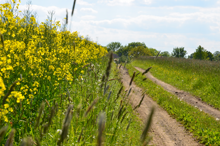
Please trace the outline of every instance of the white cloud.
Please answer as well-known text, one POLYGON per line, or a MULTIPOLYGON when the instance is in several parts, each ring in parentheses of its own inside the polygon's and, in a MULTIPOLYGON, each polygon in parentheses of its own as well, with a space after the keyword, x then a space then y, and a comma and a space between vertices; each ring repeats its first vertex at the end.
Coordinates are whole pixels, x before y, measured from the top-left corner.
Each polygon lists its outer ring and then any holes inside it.
POLYGON ((73 28, 78 31, 79 29, 80 34, 85 36, 88 35, 95 41, 97 41, 103 45, 107 45, 109 43, 114 41, 118 41, 122 43, 123 45, 127 45, 127 43, 135 41, 141 42, 145 42, 145 43, 148 47, 152 47, 162 51, 167 51, 172 52, 173 48, 178 47, 185 47, 188 53, 187 55, 189 55, 194 52, 199 45, 201 45, 206 49, 212 52, 219 50, 220 42, 218 41, 210 40, 207 38, 200 38, 197 36, 193 36, 175 33, 154 33, 148 32, 148 33, 140 31, 135 31, 118 29, 101 27, 97 25, 93 25, 88 22, 89 21, 83 21, 82 19, 82 21, 74 23, 72 27, 73 28))
POLYGON ((91 15, 84 15, 86 16, 82 16, 81 19, 89 20, 97 18, 95 16, 91 15))
MULTIPOLYGON (((54 6, 45 7, 37 5, 31 5, 31 9, 33 12, 37 12, 37 18, 39 21, 40 22, 44 21, 43 22, 47 19, 48 14, 49 16, 48 12, 54 11, 55 13, 53 17, 56 21, 60 21, 62 22, 66 16, 66 8, 61 8, 54 6)), ((20 10, 24 10, 27 9, 27 5, 20 5, 19 8, 20 10)), ((75 9, 74 14, 77 14, 77 9, 75 9)), ((70 15, 71 10, 69 8, 68 11, 70 15)))
POLYGON ((220 0, 218 0, 217 3, 218 4, 220 4, 220 0))
POLYGON ((77 2, 76 3, 80 5, 87 6, 92 6, 94 4, 91 4, 82 0, 77 0, 77 2))
POLYGON ((112 6, 121 5, 119 6, 132 5, 132 3, 136 0, 99 0, 98 3, 103 3, 103 2, 108 4, 106 5, 112 6))
POLYGON ((92 13, 97 13, 99 12, 91 8, 81 8, 80 11, 92 13))
POLYGON ((152 2, 152 0, 143 0, 143 3, 147 5, 151 4, 152 2))

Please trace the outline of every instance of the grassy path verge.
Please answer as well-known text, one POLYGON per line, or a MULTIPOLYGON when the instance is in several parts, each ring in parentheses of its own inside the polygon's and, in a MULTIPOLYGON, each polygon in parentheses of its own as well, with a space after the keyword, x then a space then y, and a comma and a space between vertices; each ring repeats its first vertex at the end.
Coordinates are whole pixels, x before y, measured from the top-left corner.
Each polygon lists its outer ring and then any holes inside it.
MULTIPOLYGON (((194 134, 193 135, 197 137, 200 141, 200 142, 205 144, 206 145, 220 145, 220 125, 219 121, 208 115, 194 107, 191 106, 184 102, 180 100, 174 95, 166 91, 162 88, 151 81, 149 80, 144 81, 142 80, 146 77, 145 76, 139 75, 137 76, 136 76, 134 80, 136 84, 146 90, 146 94, 147 94, 161 106, 173 117, 182 123, 186 129, 187 129, 194 134)), ((130 76, 133 76, 132 75, 135 70, 137 74, 140 71, 138 71, 130 64, 128 64, 127 67, 129 71, 128 71, 130 76)))
POLYGON ((220 109, 220 102, 219 98, 220 92, 220 83, 219 85, 220 77, 220 64, 216 62, 203 61, 193 60, 180 59, 170 58, 159 58, 155 60, 153 59, 136 60, 132 62, 132 65, 135 66, 142 68, 147 68, 151 66, 152 66, 151 72, 153 76, 154 76, 159 79, 180 89, 188 92, 195 96, 196 96, 200 98, 205 102, 215 107, 216 108, 220 109))

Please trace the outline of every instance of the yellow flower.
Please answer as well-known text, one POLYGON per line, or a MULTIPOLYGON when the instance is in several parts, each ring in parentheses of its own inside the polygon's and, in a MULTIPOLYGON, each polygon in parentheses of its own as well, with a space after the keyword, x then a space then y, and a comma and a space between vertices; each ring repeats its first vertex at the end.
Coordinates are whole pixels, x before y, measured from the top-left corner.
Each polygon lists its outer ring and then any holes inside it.
POLYGON ((81 70, 81 73, 84 74, 84 72, 85 71, 81 70))
POLYGON ((4 104, 4 108, 7 109, 9 106, 9 104, 4 104))
POLYGON ((8 119, 5 115, 4 117, 4 121, 7 122, 8 122, 8 119))
POLYGON ((13 109, 11 108, 8 109, 10 110, 8 111, 13 112, 13 109))

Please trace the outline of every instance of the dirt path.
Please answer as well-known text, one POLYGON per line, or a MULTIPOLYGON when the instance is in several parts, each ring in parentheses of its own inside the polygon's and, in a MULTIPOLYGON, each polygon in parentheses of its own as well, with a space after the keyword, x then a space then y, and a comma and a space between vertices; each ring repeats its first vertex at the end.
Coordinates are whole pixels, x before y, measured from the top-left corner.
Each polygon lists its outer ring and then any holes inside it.
MULTIPOLYGON (((169 116, 169 114, 164 110, 154 101, 150 98, 146 96, 145 97, 141 106, 137 110, 141 119, 144 121, 146 120, 149 114, 149 112, 152 106, 156 107, 155 108, 155 113, 153 117, 153 121, 151 127, 151 135, 153 136, 153 140, 151 142, 152 145, 161 146, 201 146, 192 136, 190 133, 185 130, 183 126, 176 121, 176 120, 169 116)), ((132 84, 132 90, 130 95, 129 98, 132 105, 134 107, 140 102, 142 95, 142 90, 133 83, 132 84)), ((129 84, 131 78, 130 77, 127 71, 127 70, 122 67, 121 66, 120 73, 124 87, 128 90, 130 89, 129 84)))
MULTIPOLYGON (((220 111, 203 102, 199 99, 184 91, 178 89, 156 78, 151 74, 148 72, 146 75, 148 79, 149 79, 162 87, 169 92, 176 95, 180 99, 184 100, 185 101, 191 105, 198 108, 199 109, 212 116, 216 118, 220 119, 220 111)), ((144 72, 144 69, 138 68, 139 67, 135 67, 138 71, 143 72, 144 72)))

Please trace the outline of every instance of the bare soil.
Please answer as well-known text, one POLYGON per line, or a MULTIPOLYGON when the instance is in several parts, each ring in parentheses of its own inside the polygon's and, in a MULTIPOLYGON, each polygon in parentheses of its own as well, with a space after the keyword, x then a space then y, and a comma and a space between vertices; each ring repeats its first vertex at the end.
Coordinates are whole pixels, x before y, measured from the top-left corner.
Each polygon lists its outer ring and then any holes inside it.
MULTIPOLYGON (((205 103, 199 98, 194 96, 187 92, 180 90, 175 87, 160 80, 156 78, 149 72, 146 75, 147 78, 159 85, 167 91, 177 96, 178 98, 183 100, 189 104, 195 107, 196 107, 206 113, 216 118, 216 119, 220 119, 220 111, 209 105, 205 103)), ((138 67, 135 67, 138 71, 142 72, 146 71, 145 70, 138 67)))
MULTIPOLYGON (((145 97, 140 107, 136 111, 138 112, 139 116, 142 120, 143 120, 144 124, 147 119, 150 112, 151 107, 155 107, 155 114, 154 114, 150 132, 150 135, 154 137, 150 144, 152 145, 161 146, 201 146, 195 138, 187 131, 186 131, 184 127, 174 119, 163 109, 154 101, 149 97, 146 94, 145 97)), ((128 90, 131 88, 133 88, 129 97, 131 105, 134 107, 140 102, 142 95, 142 89, 136 86, 133 81, 132 86, 128 86, 131 79, 126 69, 122 67, 121 67, 120 71, 121 79, 125 88, 128 90)))

